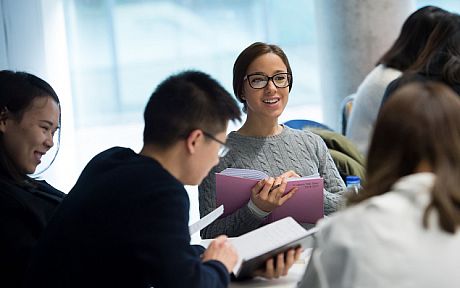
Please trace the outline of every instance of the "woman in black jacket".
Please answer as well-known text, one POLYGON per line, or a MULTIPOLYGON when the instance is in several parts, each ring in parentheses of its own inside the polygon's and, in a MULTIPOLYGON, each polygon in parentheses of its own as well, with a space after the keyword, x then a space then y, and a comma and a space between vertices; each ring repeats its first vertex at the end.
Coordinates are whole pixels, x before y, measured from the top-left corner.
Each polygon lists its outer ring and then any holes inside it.
POLYGON ((4 70, 0 72, 0 287, 21 287, 23 278, 23 273, 28 263, 30 254, 40 235, 57 206, 65 194, 59 191, 44 181, 37 180, 29 176, 34 173, 42 158, 55 144, 53 138, 57 138, 59 144, 59 132, 61 112, 58 96, 50 85, 43 80, 29 73, 4 70))

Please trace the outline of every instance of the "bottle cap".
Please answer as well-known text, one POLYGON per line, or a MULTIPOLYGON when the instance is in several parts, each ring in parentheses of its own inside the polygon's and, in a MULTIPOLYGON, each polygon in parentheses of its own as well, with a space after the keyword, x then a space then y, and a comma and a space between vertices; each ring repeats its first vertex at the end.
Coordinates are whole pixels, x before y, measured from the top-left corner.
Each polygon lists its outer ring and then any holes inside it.
POLYGON ((347 184, 352 183, 360 183, 360 177, 358 176, 346 176, 346 182, 347 184))

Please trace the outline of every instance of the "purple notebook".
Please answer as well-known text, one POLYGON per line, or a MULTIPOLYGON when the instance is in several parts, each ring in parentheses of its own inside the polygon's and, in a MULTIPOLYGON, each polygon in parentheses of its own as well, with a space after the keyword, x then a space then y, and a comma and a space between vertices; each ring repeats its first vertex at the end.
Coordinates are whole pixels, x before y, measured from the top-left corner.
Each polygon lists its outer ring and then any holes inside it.
MULTIPOLYGON (((275 209, 269 216, 266 222, 272 222, 290 216, 300 223, 315 223, 324 216, 323 201, 323 191, 324 183, 322 178, 318 176, 308 176, 310 177, 293 178, 289 178, 286 187, 286 192, 290 191, 293 187, 299 187, 298 191, 286 202, 282 206, 275 209)), ((260 180, 269 176, 257 170, 245 169, 228 168, 223 171, 216 174, 216 201, 217 206, 224 204, 224 213, 221 217, 225 216, 232 213, 249 202, 252 187, 260 180)))

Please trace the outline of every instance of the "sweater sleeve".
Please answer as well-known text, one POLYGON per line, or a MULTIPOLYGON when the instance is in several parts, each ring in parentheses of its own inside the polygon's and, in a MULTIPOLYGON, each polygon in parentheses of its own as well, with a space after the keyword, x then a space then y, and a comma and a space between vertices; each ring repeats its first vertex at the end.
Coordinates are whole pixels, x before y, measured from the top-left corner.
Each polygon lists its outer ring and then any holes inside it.
MULTIPOLYGON (((259 217, 250 211, 247 205, 246 205, 235 211, 235 212, 224 217, 216 220, 201 231, 201 237, 204 239, 214 238, 222 234, 224 234, 230 237, 235 237, 256 229, 261 225, 264 219, 259 217)), ((222 164, 212 169, 208 176, 206 177, 198 188, 199 192, 199 201, 200 217, 203 217, 214 210, 216 207, 215 174, 217 171, 224 170, 220 167, 225 166, 224 162, 222 164)))
POLYGON ((338 210, 342 206, 343 202, 343 192, 345 191, 346 187, 329 152, 326 145, 319 136, 315 135, 317 139, 318 153, 320 163, 318 168, 320 174, 324 180, 324 210, 326 216, 338 210))

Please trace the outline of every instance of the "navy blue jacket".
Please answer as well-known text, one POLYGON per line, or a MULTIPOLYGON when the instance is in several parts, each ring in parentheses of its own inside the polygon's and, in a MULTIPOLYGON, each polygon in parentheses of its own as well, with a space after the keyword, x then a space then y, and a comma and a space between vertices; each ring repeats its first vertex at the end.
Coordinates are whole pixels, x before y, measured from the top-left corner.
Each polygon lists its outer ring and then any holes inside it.
POLYGON ((77 182, 60 206, 46 230, 38 245, 30 265, 27 280, 28 287, 159 287, 226 287, 229 282, 229 275, 224 265, 218 261, 201 262, 200 255, 203 251, 202 247, 191 246, 188 228, 189 214, 189 200, 188 195, 182 184, 153 159, 136 154, 131 149, 115 147, 101 153, 92 159, 83 171, 77 182))
POLYGON ((24 273, 30 257, 31 252, 56 208, 65 194, 57 190, 44 181, 30 180, 31 186, 22 186, 15 184, 10 181, 0 178, 0 287, 22 287, 21 281, 24 277, 24 273))

